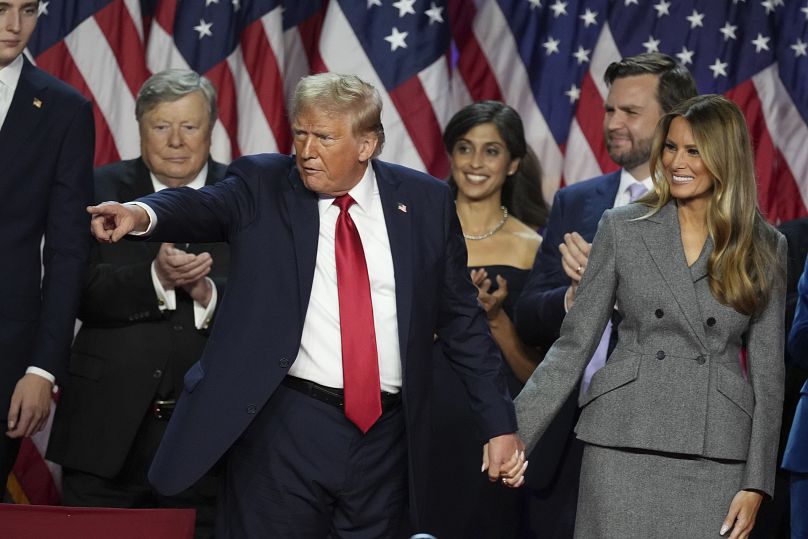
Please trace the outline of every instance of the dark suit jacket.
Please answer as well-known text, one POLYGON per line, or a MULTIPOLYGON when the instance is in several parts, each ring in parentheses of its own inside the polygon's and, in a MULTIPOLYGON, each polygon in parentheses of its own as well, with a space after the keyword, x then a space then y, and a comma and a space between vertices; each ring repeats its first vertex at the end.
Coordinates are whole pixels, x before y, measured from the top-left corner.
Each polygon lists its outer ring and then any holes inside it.
MULTIPOLYGON (((564 234, 576 231, 588 242, 593 241, 602 213, 612 207, 619 187, 621 170, 565 187, 556 193, 542 243, 527 283, 516 305, 515 325, 520 336, 526 343, 550 346, 558 337, 560 328, 566 314, 564 307, 564 296, 571 281, 563 270, 559 245, 564 242, 564 234)), ((573 430, 577 413, 577 398, 574 394, 569 398, 547 430, 531 456, 531 464, 526 478, 528 485, 535 489, 547 488, 555 478, 556 471, 567 448, 568 440, 573 430)))
MULTIPOLYGON (((215 328, 200 362, 194 365, 185 377, 185 389, 148 476, 159 491, 169 494, 183 490, 212 466, 247 428, 281 382, 298 353, 314 273, 319 231, 318 196, 304 187, 292 157, 266 154, 239 159, 230 166, 227 179, 199 191, 169 190, 141 199, 155 210, 158 221, 152 240, 229 241, 231 250, 232 269, 215 328)), ((373 165, 385 216, 395 274, 398 329, 403 372, 402 397, 409 449, 411 510, 417 515, 416 500, 422 500, 427 481, 425 470, 433 339, 440 334, 455 368, 468 388, 471 404, 480 419, 481 432, 487 438, 516 430, 513 406, 500 371, 501 358, 488 329, 466 267, 467 255, 451 193, 446 183, 406 168, 374 160, 373 165)))
MULTIPOLYGON (((801 390, 800 399, 796 410, 784 456, 783 463, 784 468, 795 472, 808 473, 808 381, 806 381, 801 390)), ((793 362, 803 369, 808 370, 808 258, 798 285, 798 295, 796 311, 788 342, 788 351, 793 362)))
MULTIPOLYGON (((207 332, 195 329, 192 299, 182 291, 176 291, 177 310, 160 311, 149 270, 161 244, 127 241, 115 244, 95 243, 79 312, 82 326, 75 340, 66 383, 55 418, 47 457, 65 466, 109 478, 115 477, 120 471, 141 424, 155 397, 179 397, 184 372, 200 357, 207 340, 207 332)), ((101 167, 95 171, 96 203, 107 201, 128 201, 154 192, 148 169, 139 158, 101 167)), ((224 243, 179 246, 192 253, 209 252, 215 261, 210 276, 215 280, 220 302, 229 263, 228 249, 224 243)), ((226 166, 209 160, 206 184, 210 185, 224 176, 226 166)))
POLYGON ((90 246, 89 217, 85 209, 92 200, 92 170, 94 151, 94 127, 91 105, 76 90, 33 66, 25 59, 20 79, 0 134, 0 299, 0 406, 4 420, 13 388, 28 366, 36 366, 54 374, 58 384, 64 378, 84 271, 90 246), (40 257, 40 247, 43 234, 45 238, 44 248, 40 257))

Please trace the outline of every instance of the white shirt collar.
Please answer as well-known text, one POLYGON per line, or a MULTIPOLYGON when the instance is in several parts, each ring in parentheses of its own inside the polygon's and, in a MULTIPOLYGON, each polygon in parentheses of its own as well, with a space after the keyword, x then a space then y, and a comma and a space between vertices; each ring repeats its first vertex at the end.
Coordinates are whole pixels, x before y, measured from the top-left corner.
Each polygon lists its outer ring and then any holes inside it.
MULTIPOLYGON (((623 168, 621 169, 620 184, 618 190, 618 195, 626 193, 630 185, 632 185, 638 181, 627 171, 623 168)), ((649 191, 653 189, 653 182, 650 175, 646 178, 641 182, 649 191)))
POLYGON ((10 91, 8 95, 13 96, 21 76, 23 64, 23 55, 19 54, 6 68, 0 68, 0 80, 10 91))
MULTIPOLYGON (((182 187, 190 187, 194 189, 198 189, 204 186, 206 181, 208 169, 207 161, 203 167, 194 179, 182 187)), ((169 187, 158 180, 158 179, 154 174, 150 172, 150 175, 155 192, 156 192, 169 187)))
MULTIPOLYGON (((368 162, 368 165, 361 179, 348 193, 353 198, 356 203, 364 212, 368 212, 372 204, 374 198, 374 194, 378 191, 375 175, 371 162, 368 162)), ((321 196, 318 205, 318 209, 321 216, 333 203, 335 197, 331 196, 321 196)))

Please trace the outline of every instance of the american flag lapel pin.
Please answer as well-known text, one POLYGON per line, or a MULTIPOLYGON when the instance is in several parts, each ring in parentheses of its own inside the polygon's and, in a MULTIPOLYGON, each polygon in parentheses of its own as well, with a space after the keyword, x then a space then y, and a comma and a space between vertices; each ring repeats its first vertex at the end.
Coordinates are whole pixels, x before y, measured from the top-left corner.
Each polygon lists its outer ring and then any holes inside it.
POLYGON ((400 202, 397 203, 397 208, 400 212, 405 213, 407 213, 407 207, 404 203, 400 202))
POLYGON ((38 98, 34 98, 33 101, 33 106, 39 109, 40 108, 42 107, 42 101, 38 98))

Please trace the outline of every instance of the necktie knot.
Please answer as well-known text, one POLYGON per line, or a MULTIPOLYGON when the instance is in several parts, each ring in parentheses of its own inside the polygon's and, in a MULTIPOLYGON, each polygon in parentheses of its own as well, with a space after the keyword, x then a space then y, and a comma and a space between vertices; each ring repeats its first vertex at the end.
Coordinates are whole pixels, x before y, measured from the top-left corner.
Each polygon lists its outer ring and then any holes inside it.
POLYGON ((639 198, 645 194, 648 190, 645 185, 639 182, 636 182, 628 187, 630 197, 628 202, 635 202, 639 198))
POLYGON ((347 212, 350 207, 355 204, 355 200, 348 194, 344 194, 335 198, 333 204, 339 208, 343 212, 347 212))

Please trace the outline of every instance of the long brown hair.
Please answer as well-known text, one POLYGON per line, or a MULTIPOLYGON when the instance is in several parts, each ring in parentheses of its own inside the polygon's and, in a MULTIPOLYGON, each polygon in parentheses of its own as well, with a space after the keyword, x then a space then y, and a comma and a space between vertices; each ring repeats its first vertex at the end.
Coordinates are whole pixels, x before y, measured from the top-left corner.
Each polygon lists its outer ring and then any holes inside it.
POLYGON ((687 121, 704 165, 714 179, 713 193, 708 202, 707 227, 715 247, 709 259, 708 268, 710 290, 718 301, 745 315, 751 315, 762 310, 768 301, 771 281, 766 276, 776 264, 776 231, 763 219, 758 206, 753 156, 746 123, 739 108, 731 101, 719 95, 711 94, 692 98, 682 103, 660 119, 653 142, 650 161, 655 190, 642 200, 651 208, 646 217, 656 213, 671 200, 670 188, 662 164, 662 154, 671 122, 675 117, 682 117, 687 121))

